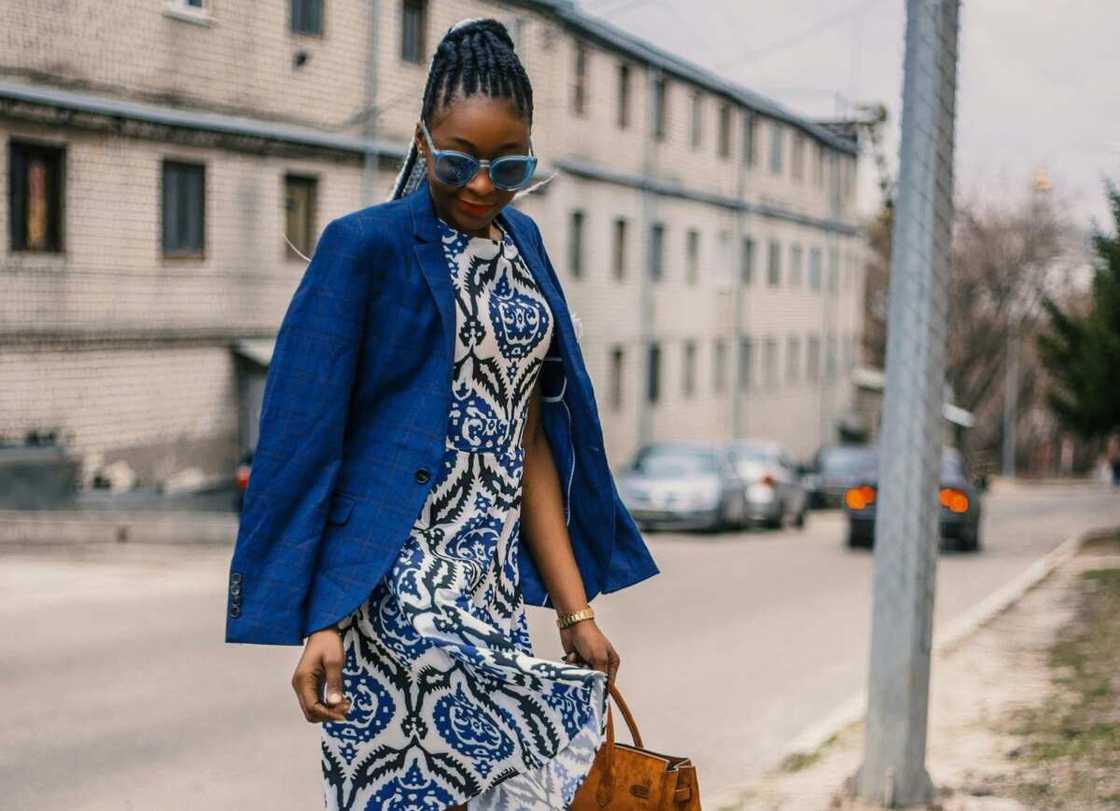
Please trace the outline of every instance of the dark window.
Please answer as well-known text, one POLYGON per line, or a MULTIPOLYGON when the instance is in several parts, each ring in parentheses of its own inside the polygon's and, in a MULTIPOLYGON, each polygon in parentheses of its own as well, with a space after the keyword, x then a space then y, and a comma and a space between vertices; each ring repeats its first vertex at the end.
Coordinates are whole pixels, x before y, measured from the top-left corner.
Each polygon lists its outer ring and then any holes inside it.
POLYGON ((619 279, 623 278, 625 274, 626 256, 627 228, 627 221, 623 218, 617 218, 614 222, 613 261, 613 265, 615 277, 619 279))
POLYGON ((765 380, 767 386, 772 387, 777 386, 778 382, 778 343, 776 339, 772 338, 767 338, 764 343, 764 358, 765 380))
POLYGON ((664 140, 667 130, 667 121, 668 85, 665 77, 660 75, 655 78, 653 85, 653 135, 658 140, 664 140))
POLYGON ((695 376, 696 358, 696 346, 695 341, 690 340, 685 342, 684 349, 684 361, 683 392, 685 396, 690 397, 694 394, 696 386, 695 376))
POLYGON ((770 121, 770 171, 774 174, 781 174, 782 170, 783 156, 783 151, 784 129, 781 124, 776 121, 770 121))
POLYGON ((58 252, 63 251, 64 148, 16 141, 11 141, 9 147, 9 199, 10 243, 12 251, 58 252))
POLYGON ((743 285, 750 285, 753 280, 755 263, 756 245, 754 239, 748 237, 743 240, 740 267, 741 281, 743 285))
POLYGON ((781 271, 781 249, 780 244, 776 241, 770 241, 768 245, 768 255, 767 284, 771 287, 776 287, 780 285, 781 271))
POLYGON ((291 0, 291 31, 298 34, 317 35, 322 35, 322 18, 323 0, 291 0))
POLYGON ((609 395, 612 408, 616 413, 622 410, 622 383, 624 371, 624 348, 617 346, 611 349, 610 366, 610 391, 609 395))
POLYGON ((700 91, 696 91, 692 94, 691 117, 690 141, 691 146, 695 149, 701 145, 702 141, 703 105, 703 97, 700 91))
POLYGON ((818 246, 810 248, 809 263, 809 271, 808 275, 809 283, 809 287, 814 290, 819 290, 821 285, 821 250, 818 246))
POLYGON ((838 288, 839 256, 838 249, 833 245, 829 250, 828 287, 829 293, 836 293, 838 288))
POLYGON ((587 67, 588 57, 586 47, 581 43, 577 43, 575 54, 575 63, 572 99, 572 110, 575 115, 582 116, 586 114, 587 106, 587 67))
POLYGON ((806 378, 810 381, 816 382, 819 378, 820 370, 820 339, 817 335, 808 337, 806 364, 806 378))
POLYGON ((803 251, 801 245, 795 244, 790 248, 790 264, 787 276, 790 287, 796 288, 800 286, 802 277, 803 251))
POLYGON ((757 129, 758 131, 757 118, 753 112, 747 111, 744 115, 744 133, 743 144, 744 160, 748 166, 755 166, 757 162, 757 129))
POLYGON ((717 339, 714 346, 713 361, 713 387, 716 392, 720 392, 724 391, 726 382, 726 346, 723 339, 717 339))
POLYGON ((800 339, 794 336, 787 337, 786 364, 786 377, 788 383, 796 383, 800 376, 800 339))
POLYGON ((686 258, 687 280, 690 284, 696 282, 699 270, 700 234, 697 229, 691 229, 687 232, 686 243, 686 258))
POLYGON ((204 8, 204 0, 186 0, 186 5, 193 8, 204 8))
POLYGON ((205 207, 205 166, 166 160, 163 162, 162 181, 162 246, 164 255, 201 256, 204 250, 205 207))
POLYGON ((752 386, 753 382, 754 349, 751 337, 741 337, 739 344, 738 383, 740 390, 747 390, 752 386))
POLYGON ((826 341, 825 372, 827 382, 831 382, 836 379, 837 371, 837 348, 835 335, 828 335, 826 341))
POLYGON ((425 60, 426 44, 427 12, 427 0, 403 0, 402 13, 401 60, 421 65, 425 60))
POLYGON ((660 384, 661 349, 658 343, 653 342, 648 345, 647 366, 647 398, 649 402, 655 403, 659 400, 660 384))
POLYGON ((719 156, 725 158, 730 155, 731 129, 732 110, 730 105, 726 104, 722 104, 720 108, 719 119, 718 152, 719 156))
POLYGON ((573 210, 570 215, 569 240, 569 269, 572 276, 577 278, 583 275, 584 229, 585 214, 582 210, 573 210))
POLYGON ((631 87, 631 70, 628 64, 620 64, 618 70, 618 111, 617 122, 620 129, 625 129, 629 127, 631 113, 630 109, 631 87))
POLYGON ((649 251, 650 251, 649 262, 649 269, 650 277, 655 281, 659 280, 663 277, 664 249, 664 225, 660 224, 656 224, 651 227, 649 251))
POLYGON ((287 255, 294 257, 297 251, 304 256, 311 257, 314 246, 315 234, 315 221, 317 197, 317 179, 310 177, 287 175, 285 179, 285 232, 288 242, 287 255))
POLYGON ((791 176, 793 180, 800 181, 804 178, 805 144, 803 136, 799 133, 794 133, 792 141, 791 152, 791 176))

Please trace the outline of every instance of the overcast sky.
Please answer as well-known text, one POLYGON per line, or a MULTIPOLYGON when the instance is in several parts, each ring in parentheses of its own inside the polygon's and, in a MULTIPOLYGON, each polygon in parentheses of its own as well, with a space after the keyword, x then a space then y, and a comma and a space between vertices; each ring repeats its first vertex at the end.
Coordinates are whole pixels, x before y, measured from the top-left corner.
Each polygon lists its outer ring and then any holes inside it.
MULTIPOLYGON (((1120 180, 1120 5, 1116 0, 973 0, 962 3, 957 136, 957 186, 960 193, 977 200, 996 200, 1021 195, 1038 168, 1043 168, 1074 216, 1087 226, 1090 216, 1107 225, 1102 176, 1120 180)), ((850 103, 884 102, 891 111, 889 156, 896 161, 902 76, 905 0, 621 0, 579 0, 583 9, 766 95, 794 110, 812 116, 833 116, 850 103)), ((866 160, 861 177, 861 207, 868 210, 875 202, 873 166, 866 160)))

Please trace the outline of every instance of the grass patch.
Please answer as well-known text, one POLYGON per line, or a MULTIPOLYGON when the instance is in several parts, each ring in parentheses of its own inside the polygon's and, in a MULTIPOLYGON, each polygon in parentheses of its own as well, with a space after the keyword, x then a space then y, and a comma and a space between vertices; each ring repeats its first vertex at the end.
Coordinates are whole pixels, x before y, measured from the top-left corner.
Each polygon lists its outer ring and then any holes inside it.
POLYGON ((1120 808, 1120 568, 1086 570, 1078 579, 1078 606, 1074 618, 1048 652, 1053 687, 1043 706, 1022 709, 1011 716, 1009 731, 1024 738, 1018 753, 1020 768, 1002 787, 1008 795, 1031 807, 1043 807, 1052 811, 1120 808))
POLYGON ((838 740, 838 734, 833 734, 812 752, 807 753, 799 752, 792 753, 783 758, 778 767, 780 771, 787 773, 795 773, 808 768, 820 760, 824 753, 838 740))

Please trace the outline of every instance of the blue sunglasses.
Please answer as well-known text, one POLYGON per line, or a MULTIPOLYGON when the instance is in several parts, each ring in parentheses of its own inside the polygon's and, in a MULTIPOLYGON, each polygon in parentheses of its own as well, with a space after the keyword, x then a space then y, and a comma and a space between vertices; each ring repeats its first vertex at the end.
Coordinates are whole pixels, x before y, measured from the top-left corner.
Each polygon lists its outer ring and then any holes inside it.
POLYGON ((469 184, 483 167, 487 168, 491 182, 497 188, 508 191, 520 190, 530 183, 537 165, 537 157, 533 155, 531 142, 529 155, 514 155, 502 156, 492 160, 480 160, 468 154, 451 150, 437 150, 434 146, 430 133, 424 122, 419 122, 430 152, 435 176, 440 182, 458 189, 469 184))

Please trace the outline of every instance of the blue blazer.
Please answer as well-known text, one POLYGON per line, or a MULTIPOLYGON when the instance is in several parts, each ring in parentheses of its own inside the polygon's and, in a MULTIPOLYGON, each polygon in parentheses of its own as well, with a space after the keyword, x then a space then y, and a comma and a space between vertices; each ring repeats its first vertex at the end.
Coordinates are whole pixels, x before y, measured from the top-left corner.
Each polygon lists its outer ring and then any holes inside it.
MULTIPOLYGON (((395 561, 441 468, 450 409, 456 319, 450 277, 427 184, 408 196, 357 211, 330 221, 282 319, 263 393, 259 436, 230 567, 225 636, 227 642, 300 645, 310 633, 333 624, 358 608, 395 561)), ((593 388, 575 335, 566 301, 534 220, 509 205, 499 214, 553 313, 555 327, 542 374, 541 423, 560 475, 568 533, 588 598, 635 584, 659 572, 635 523, 620 498, 608 464, 593 388)), ((522 592, 527 604, 552 605, 528 549, 519 555, 522 592)))

